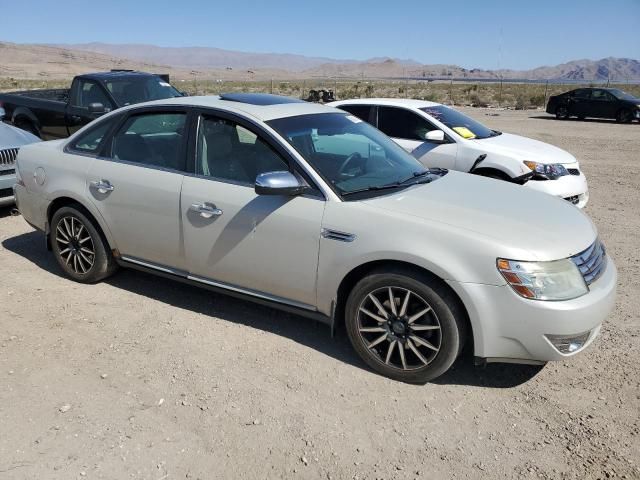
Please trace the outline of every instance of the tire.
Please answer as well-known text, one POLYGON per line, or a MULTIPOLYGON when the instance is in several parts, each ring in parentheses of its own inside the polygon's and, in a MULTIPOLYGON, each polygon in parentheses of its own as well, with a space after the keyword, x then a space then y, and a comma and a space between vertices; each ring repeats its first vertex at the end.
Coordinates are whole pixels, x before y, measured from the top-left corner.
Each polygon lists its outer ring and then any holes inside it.
POLYGON ((563 105, 556 107, 556 109, 555 114, 557 119, 564 120, 569 118, 569 112, 567 107, 563 105))
POLYGON ((28 132, 36 136, 36 137, 40 137, 39 133, 33 124, 29 121, 20 120, 14 125, 18 128, 28 132))
POLYGON ((622 109, 617 112, 616 117, 616 122, 621 123, 629 123, 631 122, 633 117, 631 111, 627 109, 622 109))
POLYGON ((456 298, 440 281, 427 275, 399 269, 375 271, 358 282, 350 293, 345 307, 345 322, 348 335, 353 348, 367 365, 377 372, 392 379, 410 383, 423 384, 438 377, 447 371, 462 351, 465 335, 464 317, 456 298), (390 297, 394 298, 395 308, 391 305, 390 297))
POLYGON ((85 283, 95 283, 113 274, 117 269, 117 265, 110 249, 105 239, 96 223, 82 207, 78 205, 61 207, 52 215, 50 239, 51 247, 56 260, 66 275, 78 282, 85 283))

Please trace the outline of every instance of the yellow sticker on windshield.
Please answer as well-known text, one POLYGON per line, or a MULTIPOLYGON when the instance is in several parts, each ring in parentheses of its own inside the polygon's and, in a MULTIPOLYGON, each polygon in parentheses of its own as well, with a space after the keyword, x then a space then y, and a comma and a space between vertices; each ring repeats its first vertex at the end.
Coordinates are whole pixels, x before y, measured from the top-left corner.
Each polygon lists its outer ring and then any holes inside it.
POLYGON ((454 127, 453 130, 461 136, 466 139, 471 139, 476 138, 476 135, 466 127, 454 127))

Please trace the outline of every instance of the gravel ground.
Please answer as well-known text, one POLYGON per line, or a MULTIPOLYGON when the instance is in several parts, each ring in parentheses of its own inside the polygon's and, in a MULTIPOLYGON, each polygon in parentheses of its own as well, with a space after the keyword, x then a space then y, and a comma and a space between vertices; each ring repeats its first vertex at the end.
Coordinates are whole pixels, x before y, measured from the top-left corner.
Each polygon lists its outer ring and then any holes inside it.
POLYGON ((577 156, 590 182, 591 200, 588 209, 619 268, 619 299, 594 346, 571 361, 539 367, 494 364, 475 368, 469 358, 462 358, 450 372, 431 385, 415 386, 395 382, 370 372, 350 349, 345 335, 331 339, 327 328, 294 316, 133 271, 122 271, 105 283, 81 286, 62 277, 40 235, 7 209, 0 210, 0 479, 80 478, 139 479, 282 478, 367 479, 380 478, 640 478, 640 300, 639 230, 640 226, 640 125, 619 125, 609 122, 556 121, 541 113, 473 109, 469 113, 494 128, 530 136, 563 147, 577 156))

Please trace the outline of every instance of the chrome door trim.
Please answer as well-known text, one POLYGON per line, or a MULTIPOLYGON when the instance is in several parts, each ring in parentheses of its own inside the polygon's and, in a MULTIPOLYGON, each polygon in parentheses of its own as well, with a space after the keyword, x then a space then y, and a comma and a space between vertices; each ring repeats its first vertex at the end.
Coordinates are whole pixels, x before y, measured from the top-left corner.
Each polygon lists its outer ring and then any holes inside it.
POLYGON ((280 303, 306 310, 315 311, 316 307, 302 303, 263 293, 250 290, 224 283, 193 275, 187 275, 187 279, 215 287, 254 297, 273 302, 280 303))
POLYGON ((139 265, 148 268, 179 276, 185 276, 185 273, 178 270, 172 269, 168 267, 163 267, 159 265, 153 263, 147 262, 123 255, 121 255, 120 258, 121 260, 139 265))
POLYGON ((141 260, 124 255, 120 255, 119 260, 153 270, 169 274, 173 276, 212 287, 270 302, 280 304, 315 313, 317 310, 314 306, 259 292, 220 282, 203 277, 191 275, 187 272, 158 265, 154 263, 141 260))

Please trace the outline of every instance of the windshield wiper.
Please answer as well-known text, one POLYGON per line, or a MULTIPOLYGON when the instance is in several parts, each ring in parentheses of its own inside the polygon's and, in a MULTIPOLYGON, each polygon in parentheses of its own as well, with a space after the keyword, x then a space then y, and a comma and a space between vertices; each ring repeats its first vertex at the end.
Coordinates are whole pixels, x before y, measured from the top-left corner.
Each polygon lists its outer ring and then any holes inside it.
POLYGON ((411 176, 401 180, 387 184, 382 185, 378 186, 371 186, 360 189, 355 190, 346 192, 342 192, 342 195, 345 196, 363 192, 384 190, 389 189, 397 188, 422 183, 428 183, 433 180, 430 178, 412 183, 408 183, 409 181, 432 173, 428 169, 420 172, 414 172, 411 176))
POLYGON ((426 170, 418 172, 413 172, 412 175, 404 179, 397 182, 398 185, 401 185, 407 183, 407 182, 416 178, 422 177, 431 173, 430 170, 426 170))

